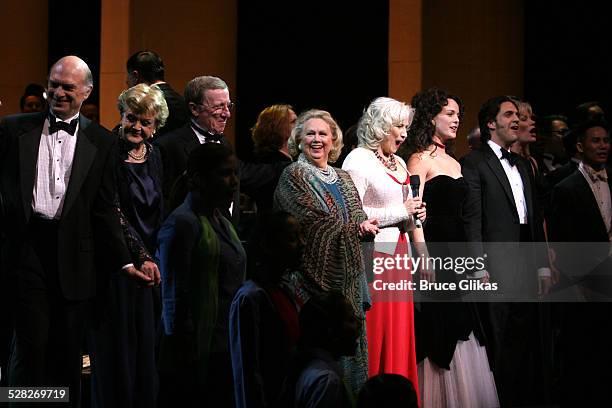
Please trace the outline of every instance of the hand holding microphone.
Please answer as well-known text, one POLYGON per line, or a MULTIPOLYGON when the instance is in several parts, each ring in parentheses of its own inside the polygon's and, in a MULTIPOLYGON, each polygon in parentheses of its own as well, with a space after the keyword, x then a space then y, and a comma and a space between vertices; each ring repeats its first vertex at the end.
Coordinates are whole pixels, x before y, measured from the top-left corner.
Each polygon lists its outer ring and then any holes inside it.
POLYGON ((410 175, 410 186, 412 193, 412 197, 406 199, 404 203, 409 214, 414 216, 415 226, 418 228, 422 228, 422 221, 424 221, 426 217, 426 213, 425 204, 419 196, 420 184, 420 179, 419 175, 410 175))

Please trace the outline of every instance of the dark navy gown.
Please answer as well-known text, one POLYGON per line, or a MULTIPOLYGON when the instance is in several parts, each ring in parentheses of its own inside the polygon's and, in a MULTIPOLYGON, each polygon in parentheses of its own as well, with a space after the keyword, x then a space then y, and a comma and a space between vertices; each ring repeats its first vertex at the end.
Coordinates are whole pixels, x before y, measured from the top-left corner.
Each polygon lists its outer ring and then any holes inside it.
MULTIPOLYGON (((92 332, 89 343, 92 365, 92 407, 156 407, 158 387, 155 353, 156 327, 158 318, 155 305, 156 288, 143 286, 131 278, 125 276, 119 271, 114 271, 104 297, 103 315, 99 327, 92 332)), ((135 265, 146 259, 152 260, 152 256, 155 252, 157 232, 161 224, 163 211, 162 205, 163 199, 161 188, 161 161, 159 153, 154 146, 149 145, 150 152, 145 163, 127 163, 122 156, 118 173, 118 202, 127 243, 135 265)))

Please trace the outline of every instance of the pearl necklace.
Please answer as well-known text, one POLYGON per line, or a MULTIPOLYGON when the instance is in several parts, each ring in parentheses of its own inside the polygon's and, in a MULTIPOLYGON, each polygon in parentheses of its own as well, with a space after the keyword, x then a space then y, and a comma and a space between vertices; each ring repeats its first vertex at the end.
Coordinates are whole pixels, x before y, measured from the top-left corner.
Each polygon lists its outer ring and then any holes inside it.
POLYGON ((132 153, 132 151, 131 150, 126 153, 133 159, 137 161, 139 161, 143 160, 146 156, 148 152, 148 150, 146 145, 147 144, 143 145, 143 150, 141 154, 139 155, 132 153))
POLYGON ((397 169, 397 164, 394 155, 395 154, 391 154, 389 159, 388 160, 383 157, 379 152, 378 150, 373 150, 373 151, 375 155, 384 166, 388 169, 392 171, 396 171, 397 169))
POLYGON ((322 181, 327 184, 335 184, 338 179, 337 173, 333 167, 328 165, 325 170, 321 169, 313 164, 301 153, 298 159, 298 162, 302 163, 308 166, 313 170, 315 175, 322 181))

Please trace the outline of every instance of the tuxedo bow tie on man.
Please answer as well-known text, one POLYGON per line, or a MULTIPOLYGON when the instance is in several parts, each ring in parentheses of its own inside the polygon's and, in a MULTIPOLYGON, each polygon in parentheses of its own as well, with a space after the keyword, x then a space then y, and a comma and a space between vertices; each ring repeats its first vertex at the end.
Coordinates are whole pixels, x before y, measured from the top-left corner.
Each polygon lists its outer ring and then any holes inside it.
POLYGON ((108 131, 80 115, 80 108, 93 89, 92 73, 84 61, 74 56, 67 56, 56 62, 49 72, 48 97, 50 113, 25 114, 6 117, 0 126, 0 194, 3 198, 4 216, 0 225, 7 238, 3 252, 7 257, 4 261, 7 267, 0 286, 6 289, 11 299, 9 308, 0 312, 10 312, 14 323, 12 349, 8 370, 9 386, 70 386, 70 406, 79 406, 80 394, 81 344, 97 284, 103 283, 104 270, 96 270, 103 258, 109 268, 119 268, 130 263, 130 257, 113 203, 115 195, 114 179, 116 139, 108 131))
POLYGON ((589 166, 584 166, 585 169, 590 178, 593 182, 600 181, 607 182, 608 180, 608 176, 605 167, 601 169, 597 170, 596 170, 589 166))
MULTIPOLYGON (((185 100, 191 114, 191 120, 184 126, 155 141, 160 150, 162 156, 164 172, 163 190, 165 199, 167 203, 166 210, 173 210, 172 204, 177 194, 171 194, 177 180, 186 170, 189 155, 198 145, 206 143, 220 143, 230 146, 229 142, 223 134, 227 124, 231 117, 234 105, 231 101, 229 89, 226 83, 220 78, 212 76, 199 76, 189 81, 185 88, 185 100)), ((221 209, 224 214, 230 218, 235 225, 239 223, 240 207, 240 193, 250 194, 276 181, 282 169, 280 165, 253 163, 239 161, 239 168, 240 186, 235 194, 231 209, 221 209)))
POLYGON ((78 119, 74 119, 69 122, 70 123, 58 120, 54 116, 50 114, 49 117, 49 134, 55 133, 61 130, 65 131, 71 135, 75 134, 78 123, 78 119))
POLYGON ((515 166, 518 159, 517 155, 513 152, 509 151, 504 148, 501 149, 502 160, 507 160, 511 167, 515 166))
POLYGON ((467 238, 472 258, 485 257, 487 269, 480 274, 489 277, 491 281, 498 283, 499 290, 492 295, 502 299, 513 299, 514 303, 498 302, 483 306, 489 319, 484 322, 485 330, 490 340, 488 346, 492 356, 492 364, 502 405, 513 406, 540 403, 539 396, 546 385, 541 385, 544 374, 535 370, 525 370, 524 362, 538 362, 546 352, 531 345, 543 344, 538 337, 538 313, 533 303, 516 303, 520 299, 535 299, 539 290, 545 292, 550 284, 550 270, 547 266, 547 255, 544 247, 535 243, 544 240, 542 221, 539 217, 535 189, 528 164, 515 154, 508 152, 511 145, 517 140, 519 119, 516 102, 511 97, 504 96, 490 99, 480 108, 479 119, 482 141, 481 149, 473 150, 461 159, 462 173, 469 187, 463 210, 467 238))

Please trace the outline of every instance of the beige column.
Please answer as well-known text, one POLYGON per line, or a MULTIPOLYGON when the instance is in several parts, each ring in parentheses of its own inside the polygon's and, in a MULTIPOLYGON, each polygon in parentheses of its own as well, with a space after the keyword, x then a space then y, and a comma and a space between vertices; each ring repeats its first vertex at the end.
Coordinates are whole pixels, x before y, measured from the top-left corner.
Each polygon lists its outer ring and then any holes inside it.
POLYGON ((388 50, 389 96, 402 101, 408 102, 417 91, 421 89, 422 75, 422 45, 421 20, 422 0, 389 0, 389 39, 388 50))
POLYGON ((100 79, 97 85, 100 89, 100 124, 111 130, 119 121, 119 115, 116 103, 118 95, 126 88, 126 80, 127 74, 125 66, 126 62, 129 57, 130 19, 130 0, 101 0, 101 16, 100 79))
POLYGON ((3 0, 0 4, 0 38, 2 38, 2 61, 0 65, 0 100, 2 104, 0 108, 0 117, 11 114, 20 112, 19 101, 27 83, 38 83, 46 87, 47 83, 48 38, 48 5, 46 1, 32 0, 3 0))

